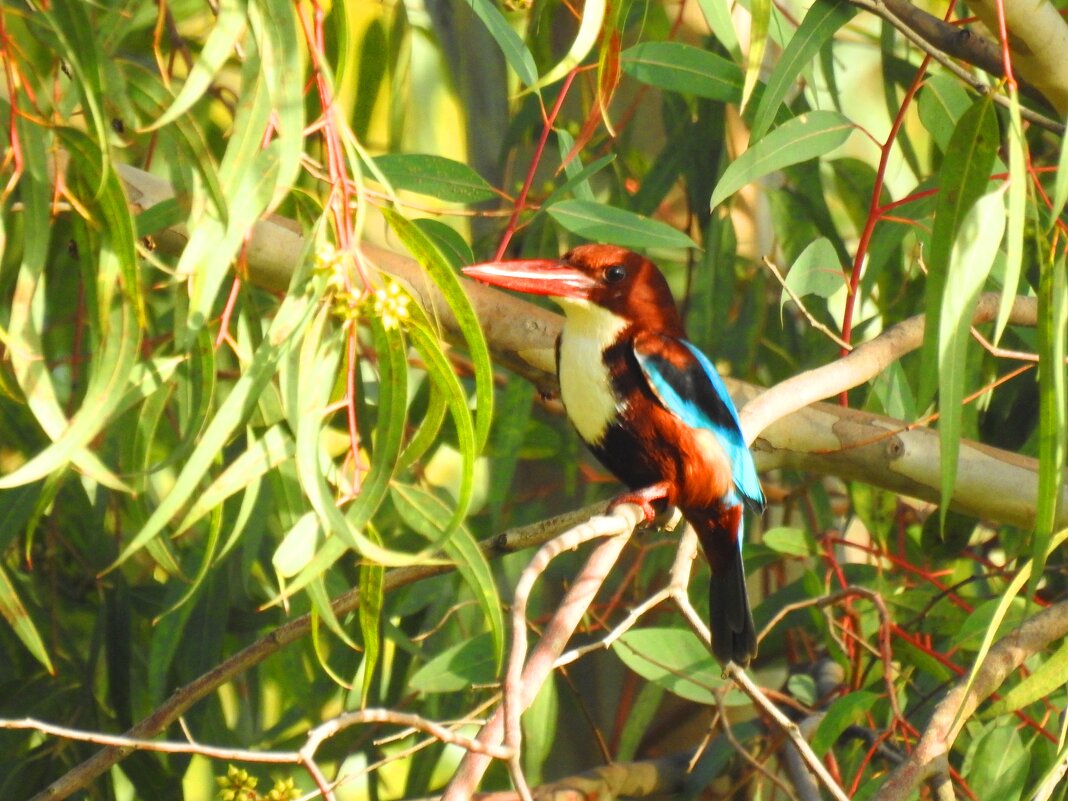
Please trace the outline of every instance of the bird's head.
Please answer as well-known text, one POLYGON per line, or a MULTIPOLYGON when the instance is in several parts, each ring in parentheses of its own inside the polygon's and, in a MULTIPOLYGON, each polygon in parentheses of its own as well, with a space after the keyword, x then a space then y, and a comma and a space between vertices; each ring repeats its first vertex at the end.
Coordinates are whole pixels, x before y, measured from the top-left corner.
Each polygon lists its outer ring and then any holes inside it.
POLYGON ((576 247, 558 259, 525 259, 488 262, 463 268, 465 275, 487 284, 525 293, 548 296, 561 306, 568 316, 588 310, 592 306, 601 308, 630 323, 641 323, 644 327, 672 334, 681 331, 681 322, 666 280, 655 264, 637 253, 612 245, 591 244, 576 247))

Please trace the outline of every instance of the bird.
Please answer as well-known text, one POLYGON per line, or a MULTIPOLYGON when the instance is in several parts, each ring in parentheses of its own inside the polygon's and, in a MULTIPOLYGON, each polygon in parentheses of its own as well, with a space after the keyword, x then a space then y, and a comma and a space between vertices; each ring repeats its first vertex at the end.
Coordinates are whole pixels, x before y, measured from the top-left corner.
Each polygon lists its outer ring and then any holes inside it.
POLYGON ((663 501, 679 509, 685 520, 694 528, 711 569, 709 615, 713 655, 725 668, 730 661, 745 668, 756 655, 757 643, 741 553, 744 507, 762 513, 766 502, 735 406, 714 364, 689 339, 665 277, 652 261, 633 251, 615 245, 589 244, 575 247, 558 259, 538 258, 489 261, 463 268, 464 274, 483 283, 523 293, 550 297, 565 313, 565 321, 555 347, 561 401, 573 427, 598 460, 628 488, 610 504, 636 503, 650 523, 658 513, 653 504, 663 501))

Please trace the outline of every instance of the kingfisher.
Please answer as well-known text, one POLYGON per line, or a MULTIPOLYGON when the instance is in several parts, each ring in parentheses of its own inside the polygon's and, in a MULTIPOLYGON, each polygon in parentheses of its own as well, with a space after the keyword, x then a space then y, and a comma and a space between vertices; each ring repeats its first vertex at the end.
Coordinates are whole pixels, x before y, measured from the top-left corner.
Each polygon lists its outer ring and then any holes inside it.
POLYGON ((574 248, 559 259, 502 260, 465 267, 463 273, 484 283, 524 293, 547 296, 564 309, 565 322, 555 348, 561 400, 574 428, 599 461, 629 488, 611 504, 636 503, 650 522, 657 516, 653 504, 662 500, 678 508, 697 534, 710 568, 710 625, 713 655, 725 666, 730 660, 745 668, 755 655, 757 645, 741 554, 744 506, 761 513, 766 503, 736 409, 721 378, 711 361, 689 341, 666 279, 654 263, 635 252, 613 245, 591 244, 574 248))

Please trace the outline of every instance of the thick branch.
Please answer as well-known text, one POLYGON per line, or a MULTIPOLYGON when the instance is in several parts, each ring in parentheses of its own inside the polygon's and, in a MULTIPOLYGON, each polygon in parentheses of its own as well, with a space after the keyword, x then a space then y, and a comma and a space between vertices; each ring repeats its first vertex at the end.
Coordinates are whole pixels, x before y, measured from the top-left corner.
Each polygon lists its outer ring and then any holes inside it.
POLYGON ((996 6, 1003 5, 1014 71, 1040 91, 1052 104, 1063 118, 1068 112, 1068 26, 1053 3, 1046 0, 971 0, 968 5, 990 31, 996 33, 999 29, 996 6))
MULTIPOLYGON (((940 501, 940 458, 937 432, 882 416, 815 402, 864 383, 922 342, 923 316, 917 316, 892 328, 842 359, 792 378, 764 392, 754 386, 731 380, 726 383, 742 408, 742 422, 754 443, 759 468, 766 470, 781 467, 859 479, 874 486, 936 503, 940 501)), ((497 362, 530 379, 543 393, 556 391, 554 347, 563 318, 529 302, 468 281, 464 286, 480 318, 497 362)), ((962 441, 958 478, 950 506, 966 515, 1032 528, 1038 491, 1038 462, 1034 459, 966 440, 962 441)), ((274 218, 257 223, 251 236, 248 261, 251 281, 270 290, 285 291, 294 266, 304 256, 304 239, 287 220, 274 218)), ((403 280, 454 341, 462 341, 457 325, 444 299, 414 260, 380 247, 362 245, 369 262, 403 280)), ((132 167, 119 166, 130 196, 137 207, 146 208, 173 196, 167 183, 132 167)), ((1020 299, 1013 308, 1013 323, 1033 326, 1037 313, 1033 300, 1020 299)), ((185 241, 182 230, 173 229, 156 237, 163 247, 179 250, 185 241)), ((990 319, 996 296, 982 296, 975 315, 978 322, 990 319)), ((1068 524, 1068 494, 1065 490, 1058 526, 1068 524)))
MULTIPOLYGON (((943 23, 935 18, 928 19, 920 12, 904 0, 849 0, 849 2, 884 19, 913 44, 950 72, 981 94, 991 96, 993 101, 1005 107, 1009 107, 1009 99, 992 88, 988 83, 957 64, 947 53, 952 52, 962 58, 988 62, 989 58, 979 52, 989 50, 987 46, 961 48, 962 40, 958 40, 955 46, 949 43, 950 37, 937 27, 943 23)), ((1064 124, 1024 107, 1019 110, 1023 119, 1058 134, 1064 134, 1064 124)), ((1043 97, 1052 101, 1043 91, 1043 97)), ((993 74, 1000 75, 1002 71, 998 70, 993 74)))

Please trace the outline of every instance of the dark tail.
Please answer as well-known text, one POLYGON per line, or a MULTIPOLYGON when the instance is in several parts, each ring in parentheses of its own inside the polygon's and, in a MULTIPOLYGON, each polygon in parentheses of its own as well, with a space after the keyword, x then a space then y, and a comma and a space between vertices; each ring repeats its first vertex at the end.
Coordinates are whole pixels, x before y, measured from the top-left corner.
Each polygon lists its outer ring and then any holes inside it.
POLYGON ((740 503, 711 513, 706 510, 696 513, 687 512, 686 517, 695 528, 711 569, 709 623, 712 636, 712 648, 714 656, 724 667, 730 660, 743 667, 748 665, 757 652, 756 632, 749 603, 739 542, 743 511, 740 503))

